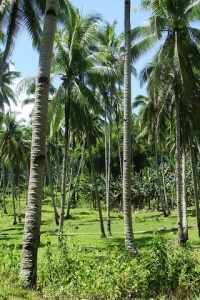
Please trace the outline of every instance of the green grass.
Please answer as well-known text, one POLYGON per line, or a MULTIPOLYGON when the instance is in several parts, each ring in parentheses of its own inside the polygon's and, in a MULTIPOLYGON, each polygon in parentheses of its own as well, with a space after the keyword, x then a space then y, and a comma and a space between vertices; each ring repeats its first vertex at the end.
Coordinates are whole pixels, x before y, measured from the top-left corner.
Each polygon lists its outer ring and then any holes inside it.
MULTIPOLYGON (((69 247, 74 247, 74 244, 78 250, 79 259, 87 257, 89 259, 102 259, 106 258, 109 252, 117 248, 124 250, 124 228, 123 213, 119 212, 111 212, 111 223, 112 235, 105 238, 100 238, 100 228, 98 211, 87 207, 79 207, 71 209, 70 219, 65 221, 63 232, 69 247)), ((177 221, 176 210, 173 211, 169 217, 164 217, 161 212, 144 210, 132 213, 134 234, 136 246, 139 252, 151 250, 155 237, 155 231, 166 238, 170 244, 177 245, 177 221)), ((17 245, 19 250, 16 251, 21 251, 22 245, 23 232, 25 209, 25 201, 22 200, 22 224, 12 225, 13 220, 11 200, 7 198, 7 206, 9 214, 0 214, 0 245, 4 244, 17 245)), ((41 241, 39 251, 39 259, 43 257, 47 245, 50 241, 53 248, 57 250, 58 240, 58 229, 55 223, 50 199, 45 199, 43 202, 42 214, 41 237, 41 241)), ((4 283, 3 287, 0 283, 0 299, 12 300, 17 299, 31 299, 33 300, 40 299, 40 292, 25 291, 18 286, 16 279, 13 279, 12 287, 8 288, 4 283)), ((194 250, 198 250, 200 243, 197 233, 195 210, 193 206, 188 209, 189 231, 189 243, 194 250)), ((104 225, 106 231, 106 212, 103 210, 104 225)), ((195 251, 199 257, 199 251, 195 251)), ((16 278, 19 274, 15 274, 16 278)))
MULTIPOLYGON (((111 224, 112 236, 105 239, 100 238, 100 228, 98 211, 90 208, 83 207, 71 209, 71 218, 65 221, 63 233, 68 236, 82 247, 89 247, 106 249, 107 247, 120 246, 124 245, 124 228, 123 213, 119 212, 111 212, 111 224)), ((176 210, 168 217, 164 217, 161 212, 154 211, 154 212, 143 210, 132 214, 135 242, 138 249, 151 247, 151 241, 153 237, 153 232, 158 231, 168 239, 176 243, 177 235, 177 223, 176 210)), ((23 234, 24 219, 25 209, 25 201, 22 200, 22 205, 21 209, 22 213, 22 223, 20 224, 12 225, 13 219, 12 213, 11 200, 7 199, 7 205, 9 214, 1 214, 0 221, 0 244, 5 243, 9 243, 13 245, 18 245, 21 249, 23 234)), ((50 204, 50 199, 48 199, 43 201, 42 213, 41 240, 40 249, 42 249, 50 238, 53 245, 57 245, 58 236, 57 227, 54 221, 53 213, 53 209, 50 204)), ((189 239, 192 246, 198 248, 200 244, 200 240, 197 234, 196 219, 194 207, 188 208, 189 232, 189 239)), ((103 209, 103 215, 105 230, 106 232, 106 213, 103 209)))

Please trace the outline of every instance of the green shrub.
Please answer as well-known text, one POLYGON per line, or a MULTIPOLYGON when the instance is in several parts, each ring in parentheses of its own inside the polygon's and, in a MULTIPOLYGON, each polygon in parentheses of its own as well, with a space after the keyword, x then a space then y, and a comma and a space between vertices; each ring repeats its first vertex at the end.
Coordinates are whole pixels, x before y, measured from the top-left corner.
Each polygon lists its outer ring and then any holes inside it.
MULTIPOLYGON (((60 248, 53 247, 50 242, 48 242, 42 255, 38 261, 38 290, 44 295, 49 296, 53 299, 90 299, 97 300, 104 299, 108 300, 137 299, 145 300, 152 299, 196 299, 194 295, 199 295, 200 287, 200 264, 189 244, 182 248, 178 248, 174 245, 167 243, 165 239, 159 235, 155 235, 152 245, 151 251, 141 251, 139 257, 135 258, 131 257, 129 253, 119 248, 114 248, 107 252, 105 256, 100 256, 101 252, 91 248, 79 248, 68 239, 64 240, 60 248)), ((8 245, 2 245, 0 248, 0 283, 1 299, 15 299, 14 297, 8 298, 13 295, 15 290, 15 296, 25 299, 25 292, 20 288, 18 279, 21 256, 19 250, 15 247, 8 245), (11 292, 11 285, 13 289, 11 292)))
POLYGON ((177 299, 195 299, 190 296, 199 292, 199 262, 195 258, 188 244, 184 249, 177 249, 172 245, 167 244, 164 238, 158 235, 154 239, 151 251, 143 251, 138 258, 132 258, 127 252, 123 252, 117 248, 107 253, 106 257, 100 257, 96 255, 95 250, 88 256, 87 249, 80 253, 78 247, 68 247, 66 241, 60 249, 54 249, 49 243, 46 249, 45 254, 39 264, 39 284, 42 290, 46 293, 59 299, 90 299, 111 299, 115 300, 128 299, 156 299, 163 295, 167 296, 167 299, 175 295, 179 295, 177 299))
POLYGON ((170 297, 170 296, 178 294, 180 299, 190 299, 189 296, 199 292, 200 275, 199 262, 196 258, 189 244, 182 248, 167 243, 167 241, 159 234, 154 237, 152 248, 152 251, 148 252, 142 261, 143 265, 149 272, 147 277, 148 283, 149 296, 154 298, 158 295, 164 294, 170 297))

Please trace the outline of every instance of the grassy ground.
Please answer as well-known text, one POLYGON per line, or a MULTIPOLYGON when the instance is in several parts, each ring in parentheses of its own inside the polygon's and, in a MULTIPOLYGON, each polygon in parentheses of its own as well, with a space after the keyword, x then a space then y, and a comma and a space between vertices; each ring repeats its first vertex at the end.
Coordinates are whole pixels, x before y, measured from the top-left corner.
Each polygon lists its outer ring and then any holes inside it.
MULTIPOLYGON (((123 217, 123 213, 119 212, 111 212, 111 222, 112 236, 105 239, 100 238, 100 229, 98 213, 96 210, 89 208, 75 208, 71 210, 71 218, 64 223, 64 235, 71 235, 71 240, 73 240, 82 247, 90 247, 99 249, 103 249, 124 244, 124 239, 123 232, 124 228, 123 217)), ((144 211, 133 212, 133 226, 135 237, 135 242, 138 249, 145 247, 151 247, 151 239, 152 241, 154 231, 157 231, 176 244, 177 240, 177 223, 176 210, 168 217, 163 217, 162 212, 142 210, 144 211)), ((0 244, 4 243, 8 243, 19 246, 21 248, 22 243, 24 220, 25 204, 22 200, 22 223, 12 225, 13 220, 11 204, 11 200, 7 200, 8 214, 0 214, 0 244)), ((53 213, 53 209, 50 204, 50 200, 48 199, 43 201, 42 215, 41 238, 40 251, 45 245, 49 238, 53 244, 57 245, 57 227, 54 221, 53 213)), ((198 248, 200 244, 200 240, 197 235, 196 219, 194 207, 188 208, 189 230, 189 239, 192 246, 198 248)), ((103 216, 106 231, 106 212, 103 210, 103 216)))
MULTIPOLYGON (((100 229, 98 212, 90 207, 80 207, 71 209, 71 218, 65 222, 63 232, 67 237, 67 242, 74 244, 80 249, 80 256, 83 255, 99 257, 106 257, 107 252, 117 247, 124 248, 124 237, 123 232, 124 228, 123 217, 123 213, 119 212, 111 212, 111 223, 112 235, 104 239, 100 238, 100 229)), ((169 217, 163 217, 161 212, 144 210, 132 213, 133 221, 133 226, 136 246, 139 252, 145 249, 151 249, 155 231, 158 232, 166 238, 173 244, 177 244, 177 223, 176 210, 172 212, 169 217)), ((21 251, 22 245, 25 207, 25 201, 22 200, 22 222, 12 226, 13 220, 11 200, 7 199, 8 214, 3 214, 0 209, 0 245, 4 244, 19 245, 19 251, 21 251)), ((53 246, 57 247, 58 239, 58 233, 53 214, 53 210, 50 199, 43 200, 41 235, 41 241, 39 251, 39 257, 41 257, 47 244, 50 240, 53 246)), ((31 300, 42 299, 40 292, 25 291, 16 286, 14 282, 12 287, 0 286, 0 300, 4 300, 27 299, 31 300)), ((192 248, 199 249, 200 241, 197 234, 196 220, 194 207, 188 208, 189 230, 189 240, 192 248)), ((103 216, 106 231, 106 213, 103 209, 103 216)), ((196 252, 199 256, 198 251, 196 252)))

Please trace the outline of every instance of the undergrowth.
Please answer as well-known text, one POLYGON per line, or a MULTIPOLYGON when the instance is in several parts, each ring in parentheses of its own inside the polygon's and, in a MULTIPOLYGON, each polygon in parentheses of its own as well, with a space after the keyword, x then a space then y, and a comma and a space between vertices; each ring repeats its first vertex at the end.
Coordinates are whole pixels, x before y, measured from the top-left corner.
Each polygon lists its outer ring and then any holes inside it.
MULTIPOLYGON (((195 299, 200 291, 200 263, 196 257, 194 252, 188 243, 185 248, 179 248, 174 245, 168 243, 161 235, 155 234, 153 241, 151 250, 142 250, 137 258, 133 258, 128 253, 117 247, 109 251, 103 256, 94 249, 81 249, 74 244, 72 245, 66 238, 60 248, 53 246, 50 241, 46 245, 44 253, 38 262, 38 291, 42 297, 50 297, 50 299, 91 299, 95 300, 106 299, 120 300, 125 299, 195 299)), ((0 286, 2 299, 18 299, 20 294, 22 298, 23 291, 18 282, 18 278, 20 263, 20 252, 14 247, 7 245, 0 246, 0 286), (11 298, 9 296, 11 293, 11 285, 17 287, 18 293, 15 298, 13 290, 11 298)), ((24 294, 23 299, 28 299, 28 295, 24 294)), ((38 295, 35 299, 39 299, 38 295)))

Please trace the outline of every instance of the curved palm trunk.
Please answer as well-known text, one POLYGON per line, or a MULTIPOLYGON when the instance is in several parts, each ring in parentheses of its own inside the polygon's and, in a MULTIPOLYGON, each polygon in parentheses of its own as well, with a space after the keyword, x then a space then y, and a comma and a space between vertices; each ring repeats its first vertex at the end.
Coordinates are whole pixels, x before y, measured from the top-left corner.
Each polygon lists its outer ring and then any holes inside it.
POLYGON ((186 176, 186 157, 185 148, 183 145, 182 150, 182 189, 183 207, 183 228, 185 240, 186 242, 188 239, 188 222, 187 205, 187 193, 186 176))
POLYGON ((131 254, 136 255, 138 254, 134 244, 134 240, 132 224, 131 201, 131 31, 130 16, 130 12, 131 0, 125 0, 125 51, 124 74, 124 129, 123 152, 123 194, 124 216, 125 238, 125 247, 131 254))
POLYGON ((100 223, 101 236, 102 238, 106 237, 105 231, 104 228, 102 212, 101 207, 99 193, 98 187, 96 179, 96 175, 93 160, 93 155, 89 138, 88 133, 86 133, 87 144, 88 148, 90 161, 91 167, 92 180, 94 185, 96 198, 98 208, 100 223))
POLYGON ((20 276, 29 288, 36 288, 37 278, 37 260, 38 248, 40 241, 41 212, 43 193, 43 183, 45 166, 46 144, 46 132, 47 114, 49 94, 50 72, 52 53, 57 20, 59 1, 57 0, 46 0, 46 8, 43 32, 41 44, 37 77, 36 82, 36 87, 32 137, 30 172, 28 198, 25 221, 23 240, 22 258, 21 265, 20 276))

